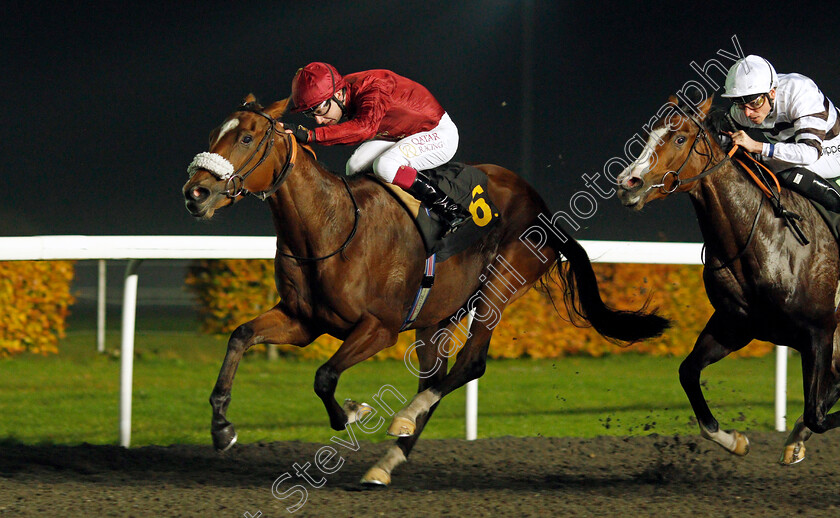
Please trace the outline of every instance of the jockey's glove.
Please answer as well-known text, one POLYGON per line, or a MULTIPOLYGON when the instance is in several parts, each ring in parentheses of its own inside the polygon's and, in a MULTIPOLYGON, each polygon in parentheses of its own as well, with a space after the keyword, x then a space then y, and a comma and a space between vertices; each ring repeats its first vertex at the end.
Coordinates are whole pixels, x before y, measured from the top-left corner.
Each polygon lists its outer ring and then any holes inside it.
POLYGON ((309 129, 301 125, 291 126, 293 125, 286 126, 284 123, 284 127, 286 131, 292 133, 297 140, 301 143, 306 144, 312 140, 310 137, 311 133, 309 129))

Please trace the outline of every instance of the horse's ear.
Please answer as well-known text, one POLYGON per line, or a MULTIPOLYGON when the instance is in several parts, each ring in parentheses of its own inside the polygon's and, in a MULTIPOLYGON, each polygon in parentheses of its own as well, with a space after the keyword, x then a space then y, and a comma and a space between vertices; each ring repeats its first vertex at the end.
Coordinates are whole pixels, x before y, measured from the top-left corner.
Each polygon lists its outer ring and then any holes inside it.
POLYGON ((254 103, 256 102, 256 97, 252 94, 254 93, 248 93, 244 99, 243 99, 241 104, 245 104, 254 103))
POLYGON ((680 104, 680 100, 678 98, 675 94, 671 94, 668 99, 668 103, 678 106, 680 104))
POLYGON ((283 100, 274 102, 265 110, 268 115, 275 119, 281 119, 287 111, 290 99, 288 98, 283 100))
POLYGON ((699 111, 704 114, 704 116, 708 114, 711 109, 714 99, 714 95, 710 95, 703 103, 698 106, 699 111))

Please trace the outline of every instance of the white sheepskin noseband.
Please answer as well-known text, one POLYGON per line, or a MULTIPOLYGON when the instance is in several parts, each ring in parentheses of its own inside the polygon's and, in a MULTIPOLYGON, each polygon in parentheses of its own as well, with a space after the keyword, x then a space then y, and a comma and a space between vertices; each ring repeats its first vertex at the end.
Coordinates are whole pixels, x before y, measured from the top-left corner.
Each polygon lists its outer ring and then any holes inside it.
POLYGON ((187 171, 190 179, 198 169, 203 169, 208 171, 221 180, 226 180, 233 176, 235 168, 228 160, 219 154, 207 152, 202 152, 195 156, 187 171))

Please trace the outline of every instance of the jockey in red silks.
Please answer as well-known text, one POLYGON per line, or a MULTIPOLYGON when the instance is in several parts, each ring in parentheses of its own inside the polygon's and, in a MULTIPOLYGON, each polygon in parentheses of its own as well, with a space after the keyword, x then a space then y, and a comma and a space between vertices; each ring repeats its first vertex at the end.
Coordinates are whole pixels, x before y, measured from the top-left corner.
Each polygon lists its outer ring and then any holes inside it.
POLYGON ((292 82, 291 92, 292 110, 313 118, 320 126, 311 130, 299 125, 295 127, 286 126, 286 133, 292 133, 300 142, 326 145, 345 144, 360 144, 346 164, 346 175, 352 175, 369 168, 381 180, 401 187, 431 209, 452 229, 471 217, 469 213, 444 194, 434 182, 420 171, 443 165, 453 157, 457 149, 459 137, 457 128, 440 104, 424 86, 387 70, 370 70, 341 76, 333 66, 322 62, 314 62, 298 70, 292 82))

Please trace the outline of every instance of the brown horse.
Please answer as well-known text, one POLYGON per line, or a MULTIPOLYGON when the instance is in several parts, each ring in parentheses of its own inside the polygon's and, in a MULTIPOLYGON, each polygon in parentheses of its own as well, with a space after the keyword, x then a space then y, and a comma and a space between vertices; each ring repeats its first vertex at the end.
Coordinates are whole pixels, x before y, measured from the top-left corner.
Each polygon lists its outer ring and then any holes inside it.
MULTIPOLYGON (((364 175, 346 180, 326 170, 288 134, 283 132, 279 120, 286 111, 287 99, 263 109, 249 94, 242 106, 210 134, 210 153, 201 153, 190 167, 191 177, 183 188, 187 209, 196 218, 210 218, 217 209, 234 203, 250 193, 268 202, 278 236, 274 275, 281 302, 263 314, 237 328, 230 337, 227 353, 210 400, 213 411, 211 429, 215 447, 224 451, 236 441, 234 427, 225 417, 237 364, 250 346, 260 343, 293 344, 302 348, 324 333, 344 340, 333 356, 316 371, 314 389, 326 407, 332 429, 341 430, 354 421, 364 422, 372 410, 347 399, 342 407, 334 397, 340 373, 394 344, 421 281, 426 251, 411 216, 386 187, 364 175)), ((567 307, 590 322, 604 336, 632 342, 662 333, 668 321, 652 313, 614 311, 603 305, 587 254, 578 243, 557 229, 534 234, 537 214, 549 214, 545 204, 531 187, 513 173, 495 165, 477 166, 489 176, 488 194, 500 210, 500 223, 471 247, 438 265, 436 279, 423 310, 412 326, 424 345, 440 342, 441 333, 449 333, 468 310, 476 313, 470 336, 448 374, 446 368, 449 345, 417 347, 421 377, 417 396, 395 415, 389 433, 400 437, 384 458, 365 475, 362 482, 388 485, 392 469, 406 458, 439 400, 465 383, 482 375, 492 331, 505 306, 522 295, 556 265, 560 274, 553 278, 562 286, 567 307), (494 276, 482 274, 487 267, 494 268, 494 276)))
POLYGON ((701 433, 736 455, 746 455, 750 444, 742 433, 721 431, 703 396, 700 385, 700 370, 757 339, 790 346, 801 353, 804 388, 804 411, 787 439, 780 462, 791 465, 804 459, 804 441, 814 432, 821 433, 840 425, 840 412, 828 413, 840 395, 837 364, 840 359, 837 306, 840 295, 838 246, 816 209, 807 200, 788 191, 781 192, 781 206, 801 216, 800 227, 811 243, 805 245, 766 200, 758 186, 724 153, 715 139, 710 117, 711 97, 696 107, 680 105, 673 95, 662 109, 648 141, 646 151, 618 176, 619 196, 625 206, 638 211, 648 202, 675 192, 687 192, 693 204, 705 243, 704 280, 708 296, 715 310, 679 371, 681 382, 699 422, 701 433))

